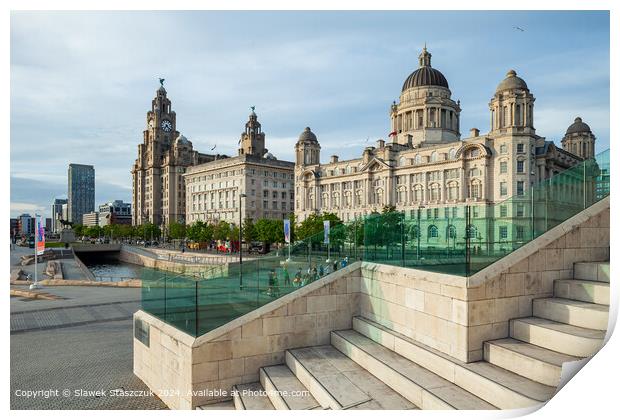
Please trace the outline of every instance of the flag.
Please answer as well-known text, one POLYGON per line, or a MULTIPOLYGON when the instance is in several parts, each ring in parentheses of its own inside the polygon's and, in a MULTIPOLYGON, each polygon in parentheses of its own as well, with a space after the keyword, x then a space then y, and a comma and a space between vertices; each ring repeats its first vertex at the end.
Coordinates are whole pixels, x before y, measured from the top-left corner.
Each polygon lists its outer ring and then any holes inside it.
POLYGON ((286 243, 290 243, 290 220, 288 219, 284 219, 284 235, 285 241, 286 243))
POLYGON ((395 131, 391 131, 393 132, 389 133, 389 137, 396 136, 397 134, 397 132, 395 131))
POLYGON ((324 230, 324 244, 329 244, 329 238, 330 222, 329 220, 325 220, 324 222, 323 220, 324 230))
POLYGON ((45 252, 45 229, 43 224, 43 220, 42 216, 37 215, 35 218, 35 239, 36 243, 35 244, 36 254, 41 255, 45 252))

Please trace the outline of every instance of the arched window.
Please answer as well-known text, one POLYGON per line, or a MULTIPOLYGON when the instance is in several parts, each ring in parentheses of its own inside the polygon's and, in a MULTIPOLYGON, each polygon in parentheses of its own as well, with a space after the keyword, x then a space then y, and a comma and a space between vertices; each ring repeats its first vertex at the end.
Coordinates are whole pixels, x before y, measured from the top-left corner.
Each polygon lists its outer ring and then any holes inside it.
POLYGON ((469 198, 474 199, 480 198, 481 196, 481 192, 482 188, 481 187, 481 182, 478 180, 473 180, 470 185, 469 192, 469 198))
POLYGON ((455 239, 456 237, 456 229, 454 225, 448 225, 446 229, 446 237, 449 239, 455 239))
POLYGON ((340 195, 338 193, 334 193, 333 196, 333 206, 337 206, 336 207, 340 205, 340 195))
POLYGON ((448 199, 450 200, 454 200, 458 199, 458 183, 456 182, 452 182, 448 184, 448 189, 447 187, 448 193, 448 199))
POLYGON ((417 165, 421 164, 421 156, 418 154, 417 153, 414 159, 414 163, 417 165))
POLYGON ((351 172, 351 167, 348 165, 347 165, 345 170, 346 174, 350 174, 351 172))
POLYGON ((418 185, 415 186, 413 192, 413 197, 412 197, 414 202, 418 202, 422 201, 423 198, 422 193, 422 186, 418 184, 418 185))
POLYGON ((435 239, 439 237, 438 233, 438 229, 437 226, 433 225, 430 225, 428 229, 428 238, 431 239, 435 239))
POLYGON ((374 195, 374 204, 378 205, 382 205, 383 203, 383 193, 382 189, 379 188, 375 190, 374 195))
POLYGON ((477 236, 477 232, 478 232, 476 227, 472 225, 469 225, 466 233, 468 238, 473 239, 475 239, 477 236))
POLYGON ((407 192, 406 188, 400 188, 398 191, 398 203, 403 204, 407 203, 406 202, 407 192))
POLYGON ((401 157, 399 160, 399 166, 404 166, 406 165, 406 161, 405 157, 401 157))
POLYGON ((441 199, 440 195, 440 189, 439 184, 435 183, 430 186, 430 199, 433 201, 438 201, 441 199))
POLYGON ((456 155, 456 149, 453 148, 449 150, 449 159, 455 159, 456 155))
POLYGON ((471 148, 468 154, 468 157, 472 158, 476 158, 479 157, 480 153, 479 149, 475 148, 471 148))
POLYGON ((417 225, 413 225, 410 229, 410 234, 411 232, 412 239, 417 239, 419 234, 419 226, 417 225))
POLYGON ((433 151, 435 152, 432 152, 430 159, 431 162, 436 162, 438 158, 438 156, 437 152, 433 151))
POLYGON ((361 190, 357 190, 355 194, 355 204, 356 206, 360 206, 362 203, 362 192, 361 190))

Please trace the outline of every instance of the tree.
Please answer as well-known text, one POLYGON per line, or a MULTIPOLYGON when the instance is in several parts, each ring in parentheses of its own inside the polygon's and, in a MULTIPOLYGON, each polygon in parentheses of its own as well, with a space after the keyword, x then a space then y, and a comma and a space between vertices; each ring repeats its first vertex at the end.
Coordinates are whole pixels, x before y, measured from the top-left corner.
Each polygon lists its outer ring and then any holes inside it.
POLYGON ((243 240, 248 244, 255 240, 257 236, 255 226, 252 219, 250 218, 246 218, 243 224, 242 230, 243 240))
POLYGON ((231 228, 230 224, 228 222, 224 221, 220 221, 217 225, 215 225, 213 233, 213 238, 217 240, 226 240, 230 238, 231 228))
POLYGON ((85 229, 84 230, 84 235, 93 238, 100 237, 103 232, 102 228, 96 225, 94 226, 90 226, 85 229))
POLYGON ((79 237, 84 236, 84 226, 80 224, 77 224, 73 226, 73 230, 75 234, 75 235, 79 237))
POLYGON ((324 238, 323 234, 324 226, 323 222, 326 220, 330 220, 330 242, 339 243, 343 241, 346 233, 343 228, 336 228, 343 223, 342 222, 335 213, 325 213, 321 214, 312 214, 298 226, 296 236, 297 240, 309 241, 315 246, 323 242, 324 238))
POLYGON ((168 228, 168 230, 169 238, 174 239, 184 239, 186 235, 186 228, 185 224, 177 222, 171 222, 168 228))

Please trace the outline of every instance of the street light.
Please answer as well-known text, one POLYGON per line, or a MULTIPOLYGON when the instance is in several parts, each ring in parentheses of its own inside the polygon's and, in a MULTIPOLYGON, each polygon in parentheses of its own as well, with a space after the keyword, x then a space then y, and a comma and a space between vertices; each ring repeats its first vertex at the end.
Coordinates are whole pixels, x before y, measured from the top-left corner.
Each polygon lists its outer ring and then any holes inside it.
POLYGON ((421 205, 420 205, 417 210, 417 251, 416 249, 417 259, 419 263, 420 255, 421 235, 421 228, 420 224, 421 220, 421 209, 425 208, 425 206, 421 205))
POLYGON ((243 284, 242 263, 243 263, 242 258, 242 198, 247 197, 245 193, 241 193, 239 196, 239 246, 239 285, 240 289, 243 289, 243 284))

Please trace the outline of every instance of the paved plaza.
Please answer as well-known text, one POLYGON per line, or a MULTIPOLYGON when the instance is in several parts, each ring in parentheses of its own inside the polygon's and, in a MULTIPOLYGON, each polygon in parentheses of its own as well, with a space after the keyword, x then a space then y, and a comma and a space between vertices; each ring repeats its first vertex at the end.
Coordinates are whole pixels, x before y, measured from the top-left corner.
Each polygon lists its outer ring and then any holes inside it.
MULTIPOLYGON (((61 298, 57 300, 35 300, 17 297, 11 297, 11 334, 10 339, 11 375, 11 409, 165 409, 163 402, 151 394, 147 386, 133 374, 132 314, 140 308, 140 288, 57 286, 40 289, 61 298)), ((12 287, 27 289, 26 285, 12 287)), ((10 262, 17 261, 13 254, 10 262)))

